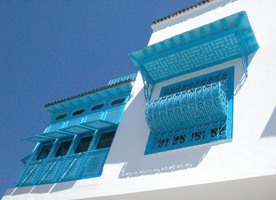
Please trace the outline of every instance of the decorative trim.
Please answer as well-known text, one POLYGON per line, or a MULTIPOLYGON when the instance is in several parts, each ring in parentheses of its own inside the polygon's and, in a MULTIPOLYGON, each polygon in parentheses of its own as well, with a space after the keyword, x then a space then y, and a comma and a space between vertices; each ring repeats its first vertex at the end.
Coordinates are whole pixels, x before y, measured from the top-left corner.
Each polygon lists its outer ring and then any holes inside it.
POLYGON ((214 1, 212 0, 204 0, 200 2, 198 2, 198 3, 185 8, 174 13, 165 17, 155 20, 152 24, 155 25, 163 22, 169 19, 179 15, 187 12, 197 8, 203 6, 208 3, 214 1))
POLYGON ((225 120, 227 116, 227 109, 226 84, 228 84, 224 81, 222 82, 217 82, 198 87, 177 93, 159 98, 156 100, 147 102, 145 110, 146 119, 152 133, 157 134, 162 134, 173 131, 185 128, 193 127, 205 124, 207 124, 223 120, 225 120))
POLYGON ((113 85, 118 83, 121 82, 129 80, 135 81, 137 74, 138 73, 135 73, 131 74, 124 76, 114 79, 110 80, 108 83, 108 85, 113 85))
MULTIPOLYGON (((125 80, 97 89, 71 97, 51 103, 45 105, 45 110, 52 115, 56 116, 70 109, 78 107, 83 108, 82 106, 89 104, 91 107, 91 103, 97 103, 102 101, 103 100, 109 99, 120 96, 126 96, 130 94, 132 88, 132 84, 133 80, 131 79, 127 79, 129 80, 125 80)), ((90 112, 90 108, 88 109, 90 112)))

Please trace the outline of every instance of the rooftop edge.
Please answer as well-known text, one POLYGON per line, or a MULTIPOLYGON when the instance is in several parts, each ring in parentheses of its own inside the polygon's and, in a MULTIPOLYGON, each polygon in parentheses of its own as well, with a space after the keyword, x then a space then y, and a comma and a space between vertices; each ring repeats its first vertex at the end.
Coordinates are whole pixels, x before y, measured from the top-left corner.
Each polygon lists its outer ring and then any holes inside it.
POLYGON ((46 104, 44 107, 47 108, 54 105, 68 101, 75 99, 91 94, 99 92, 110 88, 125 84, 125 83, 129 83, 135 81, 131 78, 130 78, 126 80, 125 80, 112 84, 99 88, 91 90, 91 91, 86 92, 76 95, 59 100, 46 104))
POLYGON ((158 20, 153 21, 152 25, 156 25, 169 19, 179 15, 187 12, 196 8, 204 5, 210 2, 215 1, 213 0, 204 0, 200 2, 198 2, 198 3, 185 8, 165 17, 157 19, 158 20))

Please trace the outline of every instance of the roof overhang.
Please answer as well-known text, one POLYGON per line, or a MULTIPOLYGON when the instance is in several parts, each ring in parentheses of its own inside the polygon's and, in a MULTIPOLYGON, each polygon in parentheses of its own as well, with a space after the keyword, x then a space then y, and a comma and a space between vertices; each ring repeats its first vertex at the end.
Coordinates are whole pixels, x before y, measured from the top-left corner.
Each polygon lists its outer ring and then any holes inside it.
POLYGON ((56 114, 64 110, 91 102, 97 102, 102 100, 103 99, 108 99, 118 95, 124 94, 128 94, 131 92, 132 86, 132 79, 128 79, 130 80, 124 80, 115 84, 106 86, 106 87, 95 90, 68 98, 48 104, 45 107, 46 111, 51 114, 56 114))
POLYGON ((64 128, 58 130, 54 130, 49 132, 45 132, 38 135, 37 135, 23 139, 24 141, 37 142, 53 142, 57 139, 70 138, 72 138, 77 135, 90 133, 94 134, 97 131, 110 128, 117 127, 120 122, 121 117, 125 106, 121 106, 116 108, 107 110, 103 114, 102 112, 98 113, 91 114, 87 116, 85 121, 76 125, 70 125, 64 128))
POLYGON ((152 85, 178 76, 186 74, 219 64, 237 58, 242 58, 245 72, 247 74, 247 56, 258 49, 259 47, 245 11, 243 11, 232 15, 183 33, 160 42, 146 47, 140 50, 130 53, 129 55, 131 59, 143 76, 144 81, 152 85))
POLYGON ((76 135, 77 135, 89 132, 94 133, 95 131, 88 128, 78 126, 74 126, 68 128, 50 132, 46 133, 38 134, 40 135, 33 136, 23 139, 24 141, 37 142, 44 142, 55 141, 56 139, 69 138, 71 137, 72 138, 76 135))

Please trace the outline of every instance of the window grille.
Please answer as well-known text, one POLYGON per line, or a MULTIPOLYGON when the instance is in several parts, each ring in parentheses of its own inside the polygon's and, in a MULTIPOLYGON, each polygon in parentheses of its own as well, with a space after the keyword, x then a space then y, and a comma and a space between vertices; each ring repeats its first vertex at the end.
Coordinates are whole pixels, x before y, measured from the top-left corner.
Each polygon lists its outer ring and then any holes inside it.
POLYGON ((174 149, 208 143, 220 140, 229 139, 232 137, 233 88, 233 78, 234 69, 233 67, 219 71, 178 83, 161 88, 160 98, 147 102, 145 110, 146 119, 150 130, 150 134, 145 154, 147 154, 174 149))

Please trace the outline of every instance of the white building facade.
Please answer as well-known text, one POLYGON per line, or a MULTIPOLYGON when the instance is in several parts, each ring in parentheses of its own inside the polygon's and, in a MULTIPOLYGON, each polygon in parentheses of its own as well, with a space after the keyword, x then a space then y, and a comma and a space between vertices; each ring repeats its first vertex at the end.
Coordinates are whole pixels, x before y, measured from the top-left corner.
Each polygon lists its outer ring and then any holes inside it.
POLYGON ((130 58, 138 69, 138 74, 128 76, 111 81, 108 86, 77 96, 45 105, 52 118, 51 123, 42 134, 26 139, 38 143, 36 149, 26 160, 26 167, 17 183, 17 187, 8 189, 2 199, 121 199, 251 199, 276 199, 276 70, 275 66, 276 44, 274 18, 276 14, 276 3, 272 0, 259 1, 255 0, 216 0, 206 1, 162 19, 155 21, 152 25, 153 32, 148 45, 140 50, 130 53, 130 58))

